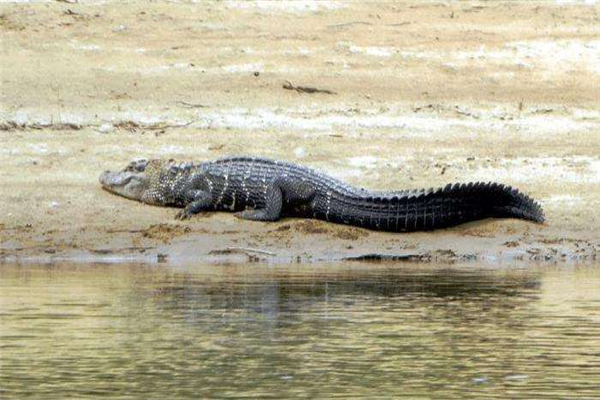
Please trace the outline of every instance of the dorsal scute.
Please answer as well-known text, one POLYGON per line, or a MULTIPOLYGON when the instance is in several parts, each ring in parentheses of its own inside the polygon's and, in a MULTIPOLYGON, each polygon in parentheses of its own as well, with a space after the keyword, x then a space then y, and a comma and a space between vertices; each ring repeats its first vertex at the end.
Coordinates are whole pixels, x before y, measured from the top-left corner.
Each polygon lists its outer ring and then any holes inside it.
POLYGON ((406 196, 406 197, 408 200, 412 200, 416 198, 418 194, 418 192, 413 191, 409 192, 406 196))
POLYGON ((266 164, 271 165, 285 165, 289 163, 283 161, 279 161, 263 157, 238 156, 228 156, 212 161, 212 163, 217 164, 221 164, 233 162, 254 163, 266 164))

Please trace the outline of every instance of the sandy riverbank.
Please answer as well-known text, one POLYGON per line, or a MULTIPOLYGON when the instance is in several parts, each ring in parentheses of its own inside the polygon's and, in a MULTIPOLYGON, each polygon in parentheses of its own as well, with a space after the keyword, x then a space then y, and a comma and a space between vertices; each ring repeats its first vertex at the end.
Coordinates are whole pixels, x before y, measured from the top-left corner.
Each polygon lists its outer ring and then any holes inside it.
POLYGON ((492 261, 522 259, 570 260, 595 257, 600 249, 600 83, 600 6, 594 4, 559 5, 552 2, 408 2, 400 4, 322 1, 282 3, 224 1, 204 4, 160 2, 79 2, 5 3, 0 5, 1 60, 0 155, 0 260, 172 260, 244 261, 248 259, 318 261, 377 253, 426 260, 478 259, 492 261), (376 189, 432 187, 456 181, 495 180, 516 186, 542 202, 548 221, 543 226, 515 220, 490 220, 432 233, 400 234, 378 233, 315 221, 289 220, 268 224, 241 221, 228 214, 214 214, 183 222, 174 221, 175 210, 145 206, 102 192, 96 178, 103 170, 119 168, 135 157, 166 157, 187 160, 201 160, 236 154, 253 154, 303 163, 358 185, 376 189), (335 92, 306 94, 284 89, 285 81, 335 92))

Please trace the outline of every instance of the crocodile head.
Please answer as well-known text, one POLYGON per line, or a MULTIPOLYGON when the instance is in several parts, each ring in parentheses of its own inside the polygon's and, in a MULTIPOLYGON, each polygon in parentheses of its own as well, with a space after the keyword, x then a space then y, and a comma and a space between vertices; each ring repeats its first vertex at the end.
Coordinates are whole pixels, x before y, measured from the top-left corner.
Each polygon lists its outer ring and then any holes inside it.
POLYGON ((101 174, 99 180, 103 188, 109 192, 131 199, 146 202, 146 195, 152 184, 151 170, 154 168, 148 168, 154 161, 140 160, 136 160, 128 164, 123 170, 117 171, 106 171, 101 174))
POLYGON ((142 160, 132 161, 121 171, 106 171, 101 174, 99 180, 103 188, 112 193, 148 204, 164 206, 180 206, 186 198, 187 183, 191 182, 188 178, 194 163, 178 163, 171 159, 167 160, 155 159, 153 160, 142 160))

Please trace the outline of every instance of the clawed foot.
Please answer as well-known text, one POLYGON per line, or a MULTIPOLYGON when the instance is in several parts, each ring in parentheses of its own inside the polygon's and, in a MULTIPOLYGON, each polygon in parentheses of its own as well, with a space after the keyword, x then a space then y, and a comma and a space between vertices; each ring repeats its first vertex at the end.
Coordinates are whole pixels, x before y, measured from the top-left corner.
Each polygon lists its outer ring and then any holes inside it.
POLYGON ((236 218, 243 219, 249 219, 254 212, 254 210, 245 210, 247 211, 242 211, 234 213, 234 215, 236 218))
POLYGON ((257 210, 248 210, 235 213, 236 217, 241 219, 253 221, 274 221, 278 219, 277 217, 270 216, 267 211, 263 209, 257 210))
POLYGON ((184 209, 183 209, 176 214, 175 217, 176 220, 186 220, 191 218, 192 216, 192 215, 188 210, 184 209))

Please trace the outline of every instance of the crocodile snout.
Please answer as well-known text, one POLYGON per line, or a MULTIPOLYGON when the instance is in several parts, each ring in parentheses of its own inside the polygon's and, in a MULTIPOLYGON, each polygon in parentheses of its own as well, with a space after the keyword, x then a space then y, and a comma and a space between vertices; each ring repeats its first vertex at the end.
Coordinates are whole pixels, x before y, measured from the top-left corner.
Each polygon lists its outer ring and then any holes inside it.
POLYGON ((107 186, 108 184, 108 179, 110 175, 111 171, 107 170, 100 174, 99 180, 100 182, 103 186, 107 186))

